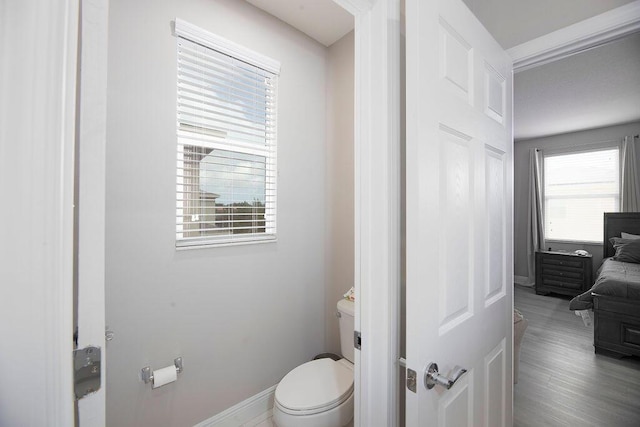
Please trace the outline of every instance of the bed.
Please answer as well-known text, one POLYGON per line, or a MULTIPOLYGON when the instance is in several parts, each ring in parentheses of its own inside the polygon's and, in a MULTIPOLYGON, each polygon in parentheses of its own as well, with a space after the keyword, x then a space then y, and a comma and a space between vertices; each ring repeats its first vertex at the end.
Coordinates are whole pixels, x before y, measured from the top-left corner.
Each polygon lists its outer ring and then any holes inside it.
POLYGON ((575 297, 570 303, 570 310, 582 310, 592 308, 594 315, 594 345, 596 353, 617 357, 630 356, 640 356, 640 263, 621 262, 612 258, 617 253, 610 239, 614 237, 620 239, 622 232, 640 236, 640 212, 633 213, 604 213, 604 224, 603 263, 598 271, 594 286, 588 291, 575 297))

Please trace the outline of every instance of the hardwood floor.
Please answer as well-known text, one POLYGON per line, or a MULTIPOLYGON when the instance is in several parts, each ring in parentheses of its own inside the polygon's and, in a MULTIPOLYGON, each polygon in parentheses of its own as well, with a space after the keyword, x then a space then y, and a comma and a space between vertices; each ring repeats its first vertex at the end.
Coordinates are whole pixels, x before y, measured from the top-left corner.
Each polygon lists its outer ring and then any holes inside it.
POLYGON ((593 353, 593 326, 585 327, 581 319, 568 309, 569 298, 551 295, 547 296, 536 295, 533 289, 516 286, 514 296, 515 307, 521 311, 529 323, 521 348, 519 382, 514 385, 514 427, 570 426, 625 427, 640 427, 640 358, 626 358, 619 360, 593 353))

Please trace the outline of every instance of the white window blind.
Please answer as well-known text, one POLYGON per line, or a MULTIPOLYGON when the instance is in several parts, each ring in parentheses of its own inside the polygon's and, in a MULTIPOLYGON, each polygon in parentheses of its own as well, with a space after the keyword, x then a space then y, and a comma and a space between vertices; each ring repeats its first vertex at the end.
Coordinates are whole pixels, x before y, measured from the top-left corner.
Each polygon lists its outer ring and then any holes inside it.
POLYGON ((615 212, 619 211, 620 189, 620 164, 619 149, 610 147, 605 149, 548 155, 544 155, 544 204, 545 238, 551 240, 583 241, 602 242, 603 234, 603 212, 615 212))
POLYGON ((179 247, 253 242, 276 239, 276 107, 277 73, 251 62, 253 56, 258 64, 265 61, 264 57, 184 23, 176 19, 178 71, 177 76, 177 157, 176 242, 179 247))

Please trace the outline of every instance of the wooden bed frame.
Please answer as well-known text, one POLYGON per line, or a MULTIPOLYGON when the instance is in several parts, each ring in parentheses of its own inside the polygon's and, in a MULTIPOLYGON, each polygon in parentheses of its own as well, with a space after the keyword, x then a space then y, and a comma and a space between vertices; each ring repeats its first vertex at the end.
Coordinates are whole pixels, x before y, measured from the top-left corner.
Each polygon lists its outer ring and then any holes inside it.
MULTIPOLYGON (((619 358, 626 356, 640 356, 640 301, 602 295, 594 293, 594 342, 595 352, 619 358)), ((603 259, 614 256, 615 250, 609 241, 610 237, 620 237, 621 232, 640 235, 640 211, 631 213, 604 213, 604 228, 603 259)))

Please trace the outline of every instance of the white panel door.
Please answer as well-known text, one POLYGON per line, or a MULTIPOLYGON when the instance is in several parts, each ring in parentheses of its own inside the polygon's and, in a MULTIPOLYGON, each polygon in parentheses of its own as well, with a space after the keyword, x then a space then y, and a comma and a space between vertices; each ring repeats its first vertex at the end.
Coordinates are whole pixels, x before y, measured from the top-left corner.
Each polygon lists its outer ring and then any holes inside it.
POLYGON ((408 426, 511 426, 512 420, 512 63, 507 55, 460 0, 421 1, 406 0, 407 90, 406 213, 407 275, 407 367, 417 373, 416 392, 407 391, 406 416, 408 426), (453 377, 456 364, 467 370, 449 390, 440 384, 428 390, 424 381, 425 370, 434 361, 443 377, 453 377))

